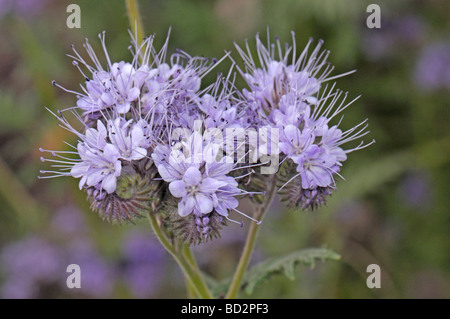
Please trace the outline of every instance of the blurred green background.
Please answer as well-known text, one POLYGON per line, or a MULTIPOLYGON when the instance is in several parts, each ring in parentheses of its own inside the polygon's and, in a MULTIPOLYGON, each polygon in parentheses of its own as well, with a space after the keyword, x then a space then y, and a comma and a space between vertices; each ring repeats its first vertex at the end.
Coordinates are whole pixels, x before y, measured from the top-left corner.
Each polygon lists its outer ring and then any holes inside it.
MULTIPOLYGON (((450 2, 446 0, 414 1, 377 1, 381 8, 381 29, 369 29, 366 25, 368 1, 332 0, 152 0, 139 1, 146 33, 156 33, 156 46, 161 47, 171 26, 170 51, 181 48, 193 55, 221 57, 225 50, 234 50, 233 41, 242 44, 259 32, 264 35, 268 26, 272 36, 279 35, 282 41, 290 41, 290 31, 295 30, 298 50, 311 38, 324 40, 337 74, 357 68, 357 73, 338 80, 338 87, 350 92, 349 97, 363 96, 347 110, 342 126, 347 128, 368 117, 371 131, 367 141, 374 138, 376 143, 367 149, 351 154, 343 169, 344 180, 338 181, 338 189, 325 207, 315 212, 286 211, 281 204, 275 202, 263 225, 252 263, 310 246, 325 246, 341 254, 342 260, 338 262, 320 263, 313 269, 298 267, 294 282, 278 275, 263 283, 250 298, 450 298, 450 241, 449 180, 450 2), (366 287, 366 266, 377 263, 381 268, 382 285, 379 290, 366 287)), ((185 296, 184 281, 179 269, 153 238, 145 219, 135 225, 115 226, 104 223, 89 209, 83 193, 78 190, 77 180, 69 178, 37 180, 41 164, 39 147, 54 150, 64 149, 63 140, 73 142, 74 138, 57 126, 57 121, 43 106, 54 110, 74 106, 76 97, 51 86, 53 78, 65 87, 77 90, 83 79, 66 54, 71 54, 71 43, 81 52, 85 36, 96 49, 101 49, 97 34, 106 29, 107 47, 113 60, 130 59, 128 25, 124 1, 119 0, 73 1, 39 0, 0 0, 0 172, 0 297, 7 298, 181 298, 185 296), (78 263, 82 270, 82 289, 68 289, 65 284, 67 264, 78 263), (81 6, 81 29, 68 29, 66 8, 72 2, 81 6)), ((245 239, 245 229, 232 225, 224 229, 223 238, 194 249, 203 270, 214 278, 226 278, 232 274, 245 239)), ((227 60, 218 68, 224 72, 228 65, 227 60)))

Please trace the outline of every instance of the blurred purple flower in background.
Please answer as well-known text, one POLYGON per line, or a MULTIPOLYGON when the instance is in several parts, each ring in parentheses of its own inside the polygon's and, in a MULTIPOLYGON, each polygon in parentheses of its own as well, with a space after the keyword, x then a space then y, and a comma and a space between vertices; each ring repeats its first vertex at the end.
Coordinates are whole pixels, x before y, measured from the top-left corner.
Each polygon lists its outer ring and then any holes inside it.
POLYGON ((1 292, 2 298, 31 298, 48 297, 46 288, 51 287, 54 292, 56 287, 60 287, 57 291, 69 294, 78 294, 84 297, 108 297, 111 293, 114 285, 113 268, 98 253, 89 241, 74 241, 65 246, 52 243, 46 239, 35 235, 18 242, 14 242, 4 248, 0 258, 2 272, 6 277, 1 292), (81 269, 81 289, 68 289, 66 285, 67 274, 66 269, 69 264, 78 264, 81 269))
POLYGON ((74 235, 82 233, 86 230, 86 226, 85 222, 84 217, 77 207, 72 205, 67 205, 59 209, 52 217, 51 224, 52 228, 66 236, 74 235))
POLYGON ((429 207, 432 205, 432 194, 433 192, 432 187, 432 183, 427 175, 423 172, 412 172, 405 177, 401 182, 399 189, 399 197, 408 207, 417 209, 421 209, 429 207))
MULTIPOLYGON (((78 239, 71 243, 67 249, 66 266, 73 263, 79 265, 81 270, 81 289, 78 291, 83 295, 99 298, 104 298, 110 296, 114 287, 114 267, 103 258, 98 253, 90 242, 86 240, 80 240, 78 239)), ((65 280, 60 283, 65 286, 65 280)), ((78 292, 77 289, 69 292, 78 292)))
POLYGON ((37 236, 31 236, 20 241, 11 243, 3 248, 0 258, 1 270, 8 275, 7 279, 2 288, 1 294, 3 298, 31 298, 36 297, 39 292, 39 283, 49 284, 54 283, 58 278, 58 274, 62 274, 65 270, 62 255, 62 251, 44 239, 37 236))
POLYGON ((395 53, 397 49, 404 48, 405 46, 413 46, 419 44, 424 37, 424 26, 421 20, 417 17, 413 15, 405 15, 400 17, 390 18, 386 17, 381 29, 367 29, 366 27, 361 42, 362 50, 368 59, 374 61, 389 57, 395 53))
POLYGON ((445 89, 450 90, 450 42, 435 42, 425 47, 420 54, 419 58, 415 67, 414 76, 414 81, 418 88, 425 90, 445 89))
POLYGON ((150 233, 134 230, 126 234, 122 243, 122 256, 118 259, 107 259, 101 253, 87 235, 89 228, 82 212, 75 206, 69 205, 61 207, 52 217, 49 230, 44 234, 35 234, 24 239, 4 245, 0 254, 0 273, 1 277, 0 294, 1 298, 48 298, 59 297, 106 298, 111 297, 118 282, 122 280, 128 288, 133 297, 140 298, 147 298, 157 293, 161 278, 160 274, 164 266, 165 256, 163 250, 150 233), (81 272, 81 289, 69 289, 66 285, 66 280, 69 275, 66 271, 69 264, 76 264, 80 266, 81 272))
POLYGON ((114 267, 103 258, 88 239, 79 239, 86 229, 86 225, 81 211, 74 206, 64 206, 55 213, 51 222, 51 228, 44 234, 35 234, 31 236, 4 246, 0 255, 0 269, 4 279, 2 283, 1 294, 2 298, 27 298, 52 297, 55 292, 59 295, 70 294, 78 294, 84 297, 107 297, 111 294, 114 287, 114 267), (65 271, 70 264, 78 264, 81 269, 81 289, 68 289, 66 285, 66 279, 69 274, 65 271), (56 242, 63 233, 65 241, 56 242), (51 295, 47 295, 50 291, 51 295))
POLYGON ((40 13, 48 0, 0 0, 0 19, 4 15, 10 13, 18 15, 22 17, 28 18, 29 17, 40 13))
POLYGON ((149 233, 135 231, 128 234, 125 238, 123 244, 123 253, 125 264, 123 272, 124 280, 134 297, 139 298, 145 298, 150 296, 155 293, 160 283, 161 278, 160 273, 163 267, 164 261, 164 252, 160 246, 149 233))

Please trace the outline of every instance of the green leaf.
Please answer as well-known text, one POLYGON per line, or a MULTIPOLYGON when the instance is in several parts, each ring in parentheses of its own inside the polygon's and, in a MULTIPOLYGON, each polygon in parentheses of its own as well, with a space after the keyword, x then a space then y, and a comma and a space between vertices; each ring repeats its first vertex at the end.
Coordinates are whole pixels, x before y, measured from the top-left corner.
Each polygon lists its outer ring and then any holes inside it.
POLYGON ((274 257, 266 260, 256 265, 247 271, 243 281, 243 285, 247 294, 252 294, 256 286, 276 274, 284 273, 289 279, 294 280, 295 278, 295 265, 300 264, 314 268, 317 260, 325 261, 328 260, 339 260, 340 256, 336 253, 330 250, 323 248, 311 248, 294 252, 288 255, 281 257, 274 257))

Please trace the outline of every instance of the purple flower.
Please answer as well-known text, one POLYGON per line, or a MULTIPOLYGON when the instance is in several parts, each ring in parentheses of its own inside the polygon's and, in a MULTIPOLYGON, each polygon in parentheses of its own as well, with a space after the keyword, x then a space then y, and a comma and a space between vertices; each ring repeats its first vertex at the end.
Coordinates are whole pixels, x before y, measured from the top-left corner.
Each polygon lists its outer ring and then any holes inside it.
POLYGON ((111 267, 102 257, 98 255, 91 243, 87 240, 72 240, 61 246, 54 243, 38 235, 35 235, 7 245, 3 249, 0 258, 0 266, 7 278, 6 282, 1 291, 3 298, 29 298, 48 297, 47 291, 60 295, 62 292, 79 293, 83 296, 104 297, 111 293, 114 285, 111 267), (66 269, 69 264, 78 264, 81 269, 81 289, 69 290, 66 285, 67 274, 66 269), (59 284, 60 290, 55 289, 59 284), (49 286, 52 290, 46 290, 49 286))
POLYGON ((108 72, 104 71, 98 71, 93 74, 93 79, 87 81, 86 86, 86 95, 80 97, 77 101, 77 106, 82 110, 87 113, 92 113, 97 112, 106 108, 114 103, 112 95, 110 91, 106 87, 105 82, 110 82, 110 76, 108 72))
MULTIPOLYGON (((236 197, 237 196, 245 193, 242 190, 238 188, 238 182, 231 176, 227 176, 233 169, 233 164, 229 163, 223 163, 214 162, 210 163, 206 163, 205 168, 205 175, 209 178, 215 181, 217 186, 219 181, 222 184, 212 196, 214 208, 217 213, 223 216, 227 217, 230 210, 235 210, 239 203, 236 197)), ((237 212, 242 214, 241 212, 237 211, 237 212)))
POLYGON ((335 85, 323 87, 323 83, 350 73, 329 77, 333 67, 326 62, 329 52, 321 51, 322 41, 308 54, 312 39, 297 57, 294 33, 292 46, 288 45, 283 49, 277 37, 276 44, 263 45, 258 35, 256 39, 256 49, 259 61, 254 61, 247 42, 245 51, 236 45, 238 51, 244 62, 245 70, 239 70, 251 90, 244 89, 243 93, 248 103, 247 114, 253 125, 260 127, 266 125, 281 130, 279 147, 280 155, 295 165, 296 172, 291 174, 280 190, 296 179, 300 179, 300 183, 295 182, 286 193, 295 196, 289 202, 301 207, 315 207, 322 202, 335 186, 334 176, 339 174, 340 167, 347 158, 347 153, 366 147, 372 143, 345 150, 341 148, 343 144, 358 139, 367 134, 365 120, 344 133, 337 125, 331 126, 330 122, 350 105, 354 100, 349 103, 345 103, 347 95, 335 89, 335 85), (301 186, 301 190, 295 189, 297 185, 301 186))
POLYGON ((125 266, 123 274, 125 282, 135 297, 140 298, 145 298, 154 293, 161 280, 161 271, 163 271, 164 265, 164 259, 163 250, 149 233, 139 232, 133 231, 135 232, 128 233, 123 242, 123 251, 125 266))
POLYGON ((235 79, 231 68, 227 76, 219 75, 214 83, 202 90, 202 80, 215 66, 217 61, 191 55, 179 50, 167 60, 168 39, 159 52, 153 47, 154 36, 147 37, 140 46, 134 38, 130 50, 133 55, 132 62, 112 62, 107 51, 104 32, 100 37, 107 64, 104 69, 88 41, 85 46, 90 59, 89 63, 74 49, 73 63, 86 80, 82 93, 63 89, 77 96, 77 106, 56 114, 64 128, 76 135, 78 140, 74 150, 61 152, 41 150, 53 154, 53 159, 41 159, 52 163, 55 171, 41 171, 46 177, 69 176, 80 178, 79 187, 86 189, 93 208, 111 220, 129 219, 162 204, 167 224, 173 224, 175 236, 191 243, 217 236, 226 219, 235 222, 228 217, 231 210, 256 221, 238 210, 238 196, 264 192, 263 179, 251 179, 252 167, 274 163, 287 162, 290 177, 286 184, 295 179, 300 189, 288 192, 296 197, 292 202, 303 207, 315 207, 331 193, 342 164, 349 153, 367 146, 362 144, 351 149, 344 149, 342 145, 367 135, 366 120, 346 131, 331 123, 353 102, 345 103, 347 95, 324 83, 345 75, 330 76, 333 67, 327 62, 329 51, 322 51, 322 40, 312 49, 312 39, 307 43, 306 48, 297 56, 294 34, 292 44, 284 47, 277 38, 275 44, 268 43, 267 48, 256 36, 256 50, 259 61, 255 62, 247 43, 246 50, 236 47, 245 64, 239 71, 247 83, 248 88, 240 91, 234 86, 235 79), (75 130, 64 115, 67 110, 83 125, 81 130, 75 130), (240 175, 235 173, 239 168, 246 171, 240 175), (182 234, 175 234, 177 229, 182 229, 182 234), (238 188, 238 181, 246 177, 238 188))
POLYGON ((42 9, 46 4, 47 0, 0 0, 0 17, 5 14, 12 12, 22 17, 29 18, 29 17, 40 13, 42 9))
MULTIPOLYGON (((168 101, 167 98, 184 99, 190 95, 190 93, 195 93, 200 89, 201 81, 201 74, 202 70, 197 68, 195 60, 187 55, 182 56, 189 62, 184 66, 182 65, 180 57, 183 57, 179 54, 173 54, 172 59, 171 66, 158 58, 156 61, 156 67, 152 69, 148 68, 148 75, 144 82, 144 87, 147 91, 146 98, 143 103, 144 112, 151 110, 154 104, 163 102, 160 101, 168 101), (159 102, 155 101, 159 99, 159 102)), ((165 50, 166 46, 162 49, 165 50)))
POLYGON ((3 268, 9 273, 14 274, 19 274, 24 277, 34 280, 52 281, 62 266, 61 259, 61 251, 46 240, 37 236, 33 236, 11 244, 7 246, 5 246, 1 254, 1 260, 3 268))
POLYGON ((433 198, 433 185, 430 180, 429 176, 424 172, 410 172, 401 180, 399 190, 399 197, 405 204, 411 208, 422 211, 426 211, 426 207, 427 208, 431 207, 434 203, 433 198))
MULTIPOLYGON (((237 224, 238 222, 229 218, 229 212, 234 211, 258 223, 258 221, 236 209, 239 204, 237 196, 251 193, 239 188, 235 177, 231 176, 232 171, 238 169, 232 158, 226 156, 222 157, 223 149, 220 145, 216 144, 207 138, 207 133, 203 136, 197 132, 193 132, 179 143, 175 143, 171 146, 167 145, 160 145, 156 147, 152 157, 163 180, 169 183, 169 190, 171 195, 178 200, 177 205, 178 215, 183 218, 191 216, 197 226, 197 230, 205 239, 211 233, 211 229, 215 229, 214 234, 224 218, 237 224)), ((191 234, 185 235, 190 238, 191 234)))
POLYGON ((62 233, 68 235, 77 235, 84 234, 86 230, 86 225, 84 217, 82 212, 78 207, 71 205, 67 205, 58 209, 52 217, 52 222, 51 220, 52 228, 55 229, 58 233, 62 233))
POLYGON ((414 81, 420 89, 426 90, 441 89, 439 88, 450 90, 450 56, 449 58, 450 43, 438 42, 439 43, 434 43, 424 48, 419 57, 414 72, 414 81))
POLYGON ((141 87, 145 78, 149 75, 143 70, 138 70, 131 64, 123 61, 111 64, 104 42, 104 36, 103 34, 102 42, 108 62, 108 69, 106 72, 99 63, 90 45, 86 41, 86 47, 92 58, 96 68, 90 66, 74 51, 76 55, 73 64, 79 68, 81 73, 84 74, 79 67, 80 63, 84 64, 92 74, 92 79, 85 76, 86 80, 86 87, 83 94, 78 94, 77 106, 86 114, 92 114, 103 110, 110 109, 119 114, 124 114, 129 112, 133 103, 139 100, 141 93, 141 87))
POLYGON ((211 197, 212 193, 215 193, 222 184, 212 179, 203 179, 201 172, 195 167, 189 167, 184 174, 182 180, 178 180, 174 181, 169 184, 169 189, 172 195, 177 198, 182 198, 178 205, 178 213, 183 217, 190 214, 195 208, 199 215, 210 213, 213 209, 213 202, 211 197))
POLYGON ((306 103, 300 100, 297 94, 292 92, 285 95, 281 96, 279 103, 278 108, 272 111, 269 116, 270 123, 275 126, 283 127, 289 125, 299 126, 302 120, 309 117, 310 108, 306 103))
POLYGON ((315 137, 310 130, 306 130, 300 131, 300 129, 293 125, 289 125, 284 128, 284 134, 281 135, 280 150, 296 162, 297 162, 299 157, 301 157, 303 153, 311 147, 315 137))
POLYGON ((203 113, 207 115, 205 118, 205 128, 221 128, 230 127, 234 125, 238 125, 237 107, 232 106, 229 100, 224 99, 217 101, 216 98, 208 94, 206 94, 201 97, 198 106, 203 113))
POLYGON ((144 51, 143 64, 142 68, 146 68, 148 75, 143 83, 142 93, 140 106, 142 115, 146 117, 151 116, 154 120, 155 124, 160 122, 171 123, 172 126, 192 127, 194 120, 199 119, 200 110, 198 106, 198 102, 200 94, 201 80, 217 63, 206 58, 196 57, 192 57, 188 54, 180 50, 170 57, 170 63, 166 62, 166 54, 168 43, 168 38, 159 54, 155 53, 153 48, 151 48, 153 37, 149 37, 143 47, 148 46, 144 51), (153 61, 152 67, 145 65, 151 60, 153 61))
POLYGON ((107 142, 108 132, 105 126, 101 120, 98 120, 95 128, 93 127, 88 128, 85 133, 85 137, 81 136, 83 141, 84 140, 85 140, 85 144, 94 149, 103 150, 107 144, 107 142))
POLYGON ((215 82, 207 88, 205 93, 196 99, 197 105, 201 112, 205 127, 208 129, 217 128, 222 130, 228 128, 248 128, 250 121, 248 117, 248 107, 245 98, 236 89, 233 82, 228 77, 226 78, 219 74, 215 82))
MULTIPOLYGON (((253 99, 259 102, 264 108, 269 109, 276 108, 282 94, 288 90, 292 91, 298 96, 302 96, 304 100, 313 103, 315 100, 314 94, 320 89, 320 82, 312 76, 311 72, 301 70, 297 67, 293 65, 287 66, 284 61, 272 61, 273 57, 266 56, 264 63, 268 64, 263 66, 266 70, 258 68, 250 71, 254 74, 244 73, 244 77, 252 91, 244 90, 244 94, 249 100, 253 99)), ((263 47, 259 46, 260 52, 265 55, 263 47)), ((257 38, 257 46, 260 45, 259 38, 257 38)))
MULTIPOLYGON (((301 184, 304 189, 314 190, 318 187, 334 187, 334 175, 338 173, 342 164, 347 158, 347 153, 360 149, 367 146, 361 144, 353 149, 343 150, 341 145, 353 140, 358 139, 367 134, 365 121, 357 125, 344 133, 336 125, 329 128, 328 123, 332 117, 343 110, 338 108, 332 115, 327 118, 314 110, 312 113, 306 111, 299 126, 287 125, 283 130, 283 134, 281 134, 280 151, 284 154, 297 165, 297 172, 301 179, 301 184)), ((335 101, 324 110, 326 114, 332 111, 335 101)), ((317 106, 320 110, 323 106, 321 101, 319 101, 317 106)))
POLYGON ((37 297, 39 292, 39 287, 36 282, 21 278, 17 276, 17 277, 12 278, 5 281, 2 286, 1 291, 2 298, 7 299, 31 299, 37 297))
MULTIPOLYGON (((320 51, 322 46, 321 40, 308 57, 308 51, 312 41, 311 39, 301 54, 296 57, 296 44, 293 31, 292 34, 293 46, 286 44, 284 51, 278 37, 276 41, 276 51, 269 42, 267 48, 262 42, 257 34, 256 39, 256 45, 259 61, 255 62, 249 50, 245 51, 236 45, 237 49, 245 64, 245 70, 239 70, 251 90, 244 89, 243 93, 251 107, 264 110, 271 120, 280 116, 289 114, 294 115, 291 119, 286 118, 286 124, 290 121, 298 121, 304 110, 303 103, 314 104, 318 101, 316 95, 320 88, 322 82, 332 80, 328 76, 333 69, 328 67, 326 61, 328 54, 320 51), (271 114, 280 108, 277 114, 271 114), (279 53, 277 58, 275 52, 279 53)), ((264 117, 263 113, 256 111, 256 113, 264 117)))
POLYGON ((302 181, 302 187, 305 189, 314 189, 318 187, 325 187, 332 186, 333 181, 333 173, 335 173, 332 168, 336 163, 336 158, 333 156, 326 153, 324 149, 316 145, 312 145, 294 161, 298 164, 297 171, 300 173, 302 181))
POLYGON ((136 122, 143 118, 147 119, 151 117, 158 121, 170 119, 178 124, 189 122, 189 117, 183 112, 187 110, 192 111, 196 109, 195 104, 201 84, 201 78, 215 66, 207 58, 192 57, 181 51, 171 56, 170 63, 166 63, 166 53, 168 45, 168 39, 158 53, 153 46, 154 36, 147 37, 141 47, 133 38, 134 53, 133 63, 122 61, 112 63, 105 45, 105 33, 99 35, 107 62, 106 71, 101 64, 91 45, 86 40, 85 47, 93 65, 87 61, 74 49, 73 63, 87 81, 83 93, 79 93, 61 88, 68 92, 77 94, 77 106, 82 112, 87 122, 97 119, 107 112, 114 115, 121 114, 131 114, 136 122), (82 67, 86 68, 91 75, 87 76, 82 67))
POLYGON ((170 63, 165 63, 168 40, 159 53, 153 47, 153 36, 146 39, 141 47, 134 41, 133 63, 122 62, 111 62, 105 43, 105 33, 99 35, 107 63, 106 70, 100 63, 91 45, 86 41, 85 45, 91 64, 86 61, 74 48, 73 63, 79 70, 86 80, 86 86, 83 93, 67 90, 53 82, 57 86, 70 93, 75 93, 77 97, 77 108, 71 108, 72 115, 84 125, 81 132, 72 126, 61 111, 56 115, 64 128, 78 136, 78 143, 75 150, 62 152, 41 150, 52 154, 56 159, 40 158, 49 162, 58 170, 42 170, 41 174, 52 174, 43 178, 70 176, 80 179, 79 188, 93 188, 97 199, 104 197, 103 191, 110 195, 115 192, 118 178, 121 174, 122 168, 128 166, 133 162, 143 160, 158 141, 168 141, 168 128, 179 127, 192 127, 195 120, 201 118, 198 103, 201 79, 215 64, 204 58, 192 57, 181 51, 171 56, 170 63), (91 76, 87 76, 83 68, 87 69, 91 76))
POLYGON ((118 150, 120 159, 128 161, 139 160, 143 158, 147 155, 147 150, 142 147, 146 142, 144 132, 141 127, 141 124, 133 124, 133 120, 126 121, 118 117, 114 121, 110 120, 107 124, 109 133, 108 135, 111 142, 118 150))
MULTIPOLYGON (((82 273, 81 278, 81 283, 80 294, 98 298, 105 298, 112 293, 114 285, 114 278, 113 270, 110 264, 106 261, 96 252, 88 241, 82 242, 74 242, 68 247, 67 254, 67 262, 79 265, 82 273)), ((65 287, 65 282, 63 282, 64 286, 62 287, 68 289, 65 287)))
POLYGON ((322 127, 323 130, 321 134, 322 138, 320 145, 324 148, 327 154, 335 157, 338 163, 344 162, 347 158, 346 152, 340 147, 342 139, 342 131, 335 125, 330 128, 326 125, 322 127))
POLYGON ((136 101, 139 97, 140 91, 138 87, 136 87, 132 76, 135 72, 134 68, 130 64, 123 62, 118 63, 114 63, 111 67, 113 71, 109 72, 100 70, 93 73, 93 79, 88 80, 86 84, 86 95, 80 97, 76 105, 85 112, 91 113, 114 107, 114 110, 120 114, 124 114, 130 111, 131 103, 136 101))
POLYGON ((117 178, 120 175, 122 167, 119 157, 120 155, 116 146, 107 143, 102 152, 89 149, 84 143, 79 143, 78 148, 78 152, 81 158, 81 162, 74 164, 70 172, 73 177, 77 178, 81 178, 79 185, 80 189, 85 186, 91 187, 91 186, 105 190, 109 194, 115 191, 117 178))
POLYGON ((116 99, 112 98, 110 102, 114 101, 116 109, 119 114, 123 114, 128 112, 131 107, 131 103, 137 100, 140 95, 141 75, 142 74, 138 73, 140 76, 136 79, 134 78, 136 73, 135 69, 130 63, 126 63, 122 61, 118 63, 114 63, 111 67, 111 73, 112 77, 115 81, 111 82, 111 87, 107 88, 111 91, 115 93, 116 99))
POLYGON ((297 164, 297 171, 300 174, 302 182, 302 187, 305 189, 313 189, 317 187, 329 187, 333 182, 332 174, 336 172, 333 169, 337 162, 336 157, 327 152, 324 147, 313 144, 315 137, 312 130, 304 129, 302 133, 299 129, 292 125, 288 125, 284 130, 284 138, 280 145, 281 151, 287 155, 293 162, 297 164))
POLYGON ((0 256, 0 267, 7 278, 1 290, 2 298, 34 298, 38 297, 40 285, 47 284, 52 284, 60 279, 60 274, 65 270, 64 257, 63 251, 49 242, 45 239, 38 236, 31 236, 4 246, 0 256))
POLYGON ((362 38, 361 44, 361 48, 366 57, 371 60, 392 59, 397 52, 401 52, 407 48, 412 48, 422 42, 425 37, 425 32, 424 24, 419 17, 409 14, 404 15, 396 15, 389 17, 387 15, 383 22, 383 27, 379 29, 366 29, 366 31, 362 38))
POLYGON ((161 176, 165 181, 170 183, 169 186, 170 193, 176 198, 180 198, 178 205, 178 214, 183 217, 192 213, 199 216, 206 215, 214 210, 219 214, 228 218, 228 210, 234 210, 238 205, 238 200, 234 197, 242 193, 233 177, 227 176, 232 170, 234 166, 231 159, 226 157, 219 161, 216 160, 221 148, 217 145, 205 142, 203 138, 198 132, 194 132, 182 146, 177 148, 172 149, 162 146, 157 147, 153 156, 159 172, 161 176))
MULTIPOLYGON (((104 190, 109 194, 113 193, 116 189, 117 178, 121 175, 122 167, 122 161, 133 161, 142 159, 147 155, 147 151, 143 146, 148 146, 149 144, 142 128, 142 123, 133 123, 133 120, 126 121, 120 117, 106 121, 106 127, 101 120, 97 120, 96 127, 89 127, 83 134, 74 129, 63 116, 59 118, 65 128, 78 136, 79 140, 77 147, 77 151, 61 152, 50 152, 55 156, 60 158, 55 160, 42 158, 41 160, 59 163, 53 167, 62 167, 61 173, 49 171, 56 174, 55 176, 65 176, 70 175, 75 178, 80 178, 79 187, 94 187, 98 190, 104 190), (64 153, 78 155, 80 159, 74 158, 69 158, 62 155, 64 153), (70 168, 70 173, 64 172, 70 168)), ((45 173, 48 171, 41 171, 45 173)))

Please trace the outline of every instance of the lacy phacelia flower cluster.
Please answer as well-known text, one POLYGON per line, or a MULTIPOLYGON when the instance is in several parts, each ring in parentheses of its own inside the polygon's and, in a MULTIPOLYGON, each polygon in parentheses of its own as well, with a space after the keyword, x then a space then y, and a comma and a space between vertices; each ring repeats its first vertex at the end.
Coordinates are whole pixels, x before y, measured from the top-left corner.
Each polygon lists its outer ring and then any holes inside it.
POLYGON ((42 170, 43 177, 71 176, 79 179, 79 187, 86 190, 93 207, 104 219, 118 222, 129 220, 147 213, 158 214, 162 224, 171 228, 170 232, 191 243, 198 243, 216 236, 226 221, 241 223, 230 215, 237 213, 259 223, 254 217, 238 210, 239 199, 247 196, 253 198, 265 193, 267 175, 258 172, 259 165, 262 173, 270 160, 276 166, 270 174, 278 174, 283 198, 296 207, 314 208, 325 201, 335 187, 335 179, 349 152, 366 146, 362 144, 344 151, 342 145, 367 134, 365 121, 344 132, 331 122, 351 103, 345 103, 346 95, 325 83, 337 78, 328 76, 333 69, 326 61, 329 52, 321 50, 321 42, 309 53, 312 40, 297 57, 295 42, 283 50, 279 41, 266 47, 256 36, 257 63, 247 42, 245 50, 235 46, 246 67, 237 69, 248 84, 248 89, 238 90, 234 84, 233 61, 227 76, 218 75, 216 81, 208 86, 201 80, 230 54, 218 60, 191 56, 179 50, 167 58, 168 40, 158 52, 153 45, 153 36, 145 39, 140 45, 133 39, 131 62, 111 62, 102 33, 100 37, 106 62, 104 67, 87 40, 85 44, 87 55, 86 59, 74 49, 73 62, 86 80, 80 92, 68 90, 53 82, 56 86, 77 96, 76 106, 54 113, 62 126, 77 136, 78 141, 67 151, 40 150, 49 153, 54 157, 41 159, 51 163, 57 170, 42 170))
POLYGON ((344 132, 335 125, 330 124, 331 120, 340 114, 348 106, 357 99, 346 103, 347 94, 335 89, 334 84, 330 87, 325 83, 352 72, 333 77, 329 77, 333 68, 327 61, 329 51, 321 51, 322 41, 309 53, 312 40, 309 41, 305 49, 297 57, 294 34, 292 32, 293 46, 286 45, 284 51, 278 37, 275 44, 264 45, 257 35, 256 40, 258 63, 253 58, 247 42, 245 51, 237 45, 236 47, 246 67, 239 70, 251 90, 243 89, 249 113, 257 117, 257 123, 279 129, 279 152, 281 161, 287 160, 289 168, 284 176, 284 183, 280 188, 280 192, 284 187, 288 188, 285 199, 294 206, 312 209, 325 202, 326 196, 330 195, 335 187, 335 176, 338 175, 343 162, 347 159, 347 153, 366 147, 362 142, 356 147, 345 150, 341 147, 345 143, 358 139, 368 134, 366 120, 344 132))

